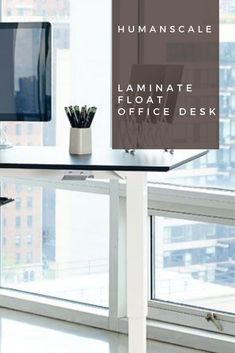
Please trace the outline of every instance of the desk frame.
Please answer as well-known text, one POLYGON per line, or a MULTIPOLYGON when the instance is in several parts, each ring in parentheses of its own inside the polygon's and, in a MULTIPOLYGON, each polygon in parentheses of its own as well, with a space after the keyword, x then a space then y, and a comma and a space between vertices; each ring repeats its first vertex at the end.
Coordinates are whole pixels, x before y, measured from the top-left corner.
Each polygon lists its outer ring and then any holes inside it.
MULTIPOLYGON (((126 226, 126 235, 127 239, 126 243, 127 249, 126 259, 127 263, 126 269, 127 281, 127 311, 128 325, 129 353, 146 353, 146 322, 148 303, 148 286, 147 279, 148 275, 147 264, 147 197, 147 170, 156 171, 168 171, 172 168, 153 166, 152 167, 144 166, 133 166, 128 169, 128 165, 124 165, 119 168, 119 171, 113 173, 109 179, 116 179, 121 176, 126 178, 127 198, 126 217, 127 215, 126 226)), ((25 176, 31 173, 31 178, 41 180, 43 185, 43 178, 51 177, 59 180, 65 169, 68 170, 92 170, 92 165, 89 160, 80 165, 71 163, 61 165, 39 164, 32 164, 28 160, 26 164, 14 163, 15 156, 8 155, 14 160, 9 163, 6 154, 1 162, 0 160, 0 172, 6 179, 6 176, 13 176, 20 179, 20 175, 25 176)), ((194 152, 192 156, 175 164, 174 168, 206 154, 208 151, 198 151, 198 153, 194 152)), ((102 171, 107 170, 112 171, 116 170, 115 165, 111 166, 104 165, 100 166, 94 165, 94 169, 102 171)), ((114 155, 117 156, 117 151, 114 155)))

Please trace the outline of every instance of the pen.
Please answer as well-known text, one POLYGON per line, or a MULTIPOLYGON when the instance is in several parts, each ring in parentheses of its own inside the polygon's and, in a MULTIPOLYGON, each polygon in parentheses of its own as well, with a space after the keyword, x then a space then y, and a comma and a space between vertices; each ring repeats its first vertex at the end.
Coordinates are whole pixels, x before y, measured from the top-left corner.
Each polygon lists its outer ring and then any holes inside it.
POLYGON ((76 127, 76 119, 74 111, 73 106, 69 106, 68 108, 72 118, 73 123, 73 127, 76 127))
POLYGON ((91 125, 95 115, 97 108, 93 106, 93 107, 88 108, 87 105, 81 107, 81 110, 79 106, 75 105, 76 106, 72 106, 66 107, 64 108, 69 121, 72 128, 90 128, 91 125))
POLYGON ((85 106, 83 106, 81 110, 81 120, 80 127, 83 128, 84 128, 85 120, 85 106))
POLYGON ((72 116, 68 107, 65 107, 65 111, 71 126, 74 127, 75 127, 72 116))
POLYGON ((79 106, 74 106, 74 111, 76 118, 76 128, 80 127, 79 126, 80 118, 80 113, 79 106))
POLYGON ((91 125, 94 117, 97 110, 97 108, 96 107, 92 107, 90 112, 89 115, 89 120, 87 128, 88 126, 88 129, 91 125))
POLYGON ((76 127, 79 127, 80 117, 80 113, 79 106, 74 106, 74 108, 73 108, 76 119, 76 127))

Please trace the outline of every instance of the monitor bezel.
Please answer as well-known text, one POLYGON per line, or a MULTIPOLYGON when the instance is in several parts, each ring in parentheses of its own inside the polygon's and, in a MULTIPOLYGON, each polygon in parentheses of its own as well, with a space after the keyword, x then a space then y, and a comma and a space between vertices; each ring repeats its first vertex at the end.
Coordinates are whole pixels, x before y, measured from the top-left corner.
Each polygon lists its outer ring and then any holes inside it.
POLYGON ((29 122, 46 122, 51 121, 52 115, 52 82, 51 84, 52 78, 52 45, 51 26, 51 22, 42 22, 0 22, 0 29, 16 29, 19 27, 25 29, 35 29, 40 28, 45 29, 46 48, 45 49, 45 62, 49 62, 47 61, 50 60, 49 69, 47 64, 45 75, 45 84, 48 89, 49 87, 50 95, 48 100, 45 95, 45 114, 21 113, 3 113, 2 114, 0 110, 0 121, 29 122), (50 72, 46 71, 50 69, 50 72))

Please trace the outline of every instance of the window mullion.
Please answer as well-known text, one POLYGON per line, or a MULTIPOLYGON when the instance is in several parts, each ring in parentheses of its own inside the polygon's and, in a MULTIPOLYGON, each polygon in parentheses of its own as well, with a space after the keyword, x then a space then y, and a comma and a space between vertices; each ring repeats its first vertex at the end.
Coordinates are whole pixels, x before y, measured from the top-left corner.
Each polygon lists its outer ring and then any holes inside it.
POLYGON ((125 317, 126 315, 126 212, 125 199, 119 197, 119 182, 116 180, 110 180, 110 228, 109 261, 109 321, 110 329, 117 330, 118 326, 118 318, 125 317))

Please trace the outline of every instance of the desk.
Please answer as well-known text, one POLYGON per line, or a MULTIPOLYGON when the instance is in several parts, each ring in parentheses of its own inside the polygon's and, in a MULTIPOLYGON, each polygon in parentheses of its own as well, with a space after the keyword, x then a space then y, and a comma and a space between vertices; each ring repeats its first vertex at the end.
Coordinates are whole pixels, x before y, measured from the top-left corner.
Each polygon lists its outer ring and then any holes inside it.
POLYGON ((122 150, 100 149, 95 150, 92 155, 80 156, 71 156, 67 151, 54 147, 13 147, 12 149, 0 150, 0 175, 18 177, 23 173, 30 173, 34 171, 33 177, 41 176, 42 171, 48 171, 53 179, 53 174, 59 171, 72 170, 114 171, 126 178, 127 188, 127 298, 127 309, 129 341, 129 353, 146 353, 146 327, 147 305, 147 175, 146 171, 157 172, 167 172, 189 162, 206 154, 206 150, 178 150, 172 155, 163 151, 136 151, 135 154, 126 153, 122 150))

